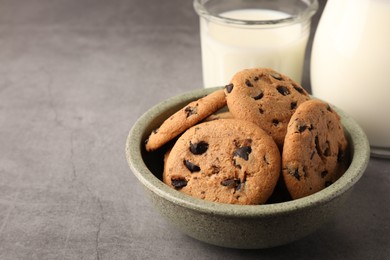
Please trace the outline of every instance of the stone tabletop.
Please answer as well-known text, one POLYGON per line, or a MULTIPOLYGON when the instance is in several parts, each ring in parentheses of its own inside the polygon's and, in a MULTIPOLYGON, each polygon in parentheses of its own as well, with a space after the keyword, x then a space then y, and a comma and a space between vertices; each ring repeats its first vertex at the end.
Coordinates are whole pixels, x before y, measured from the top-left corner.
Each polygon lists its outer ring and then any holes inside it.
MULTIPOLYGON (((266 250, 239 250, 216 247, 195 240, 181 233, 161 218, 148 201, 141 185, 129 169, 125 157, 125 142, 128 132, 136 120, 149 108, 164 99, 202 86, 198 17, 193 10, 191 0, 150 1, 140 0, 32 0, 26 1, 0 0, 0 259, 242 259, 386 259, 390 254, 390 161, 372 158, 365 174, 355 188, 347 205, 328 223, 315 233, 290 245, 266 250)), ((303 85, 310 91, 308 58, 303 85)))

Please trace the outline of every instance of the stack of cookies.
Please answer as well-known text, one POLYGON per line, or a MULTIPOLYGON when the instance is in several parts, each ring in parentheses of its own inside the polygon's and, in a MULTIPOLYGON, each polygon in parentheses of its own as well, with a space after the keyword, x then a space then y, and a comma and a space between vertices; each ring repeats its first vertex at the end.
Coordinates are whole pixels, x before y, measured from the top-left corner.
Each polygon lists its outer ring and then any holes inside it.
POLYGON ((305 89, 288 77, 271 69, 256 68, 239 71, 225 87, 188 104, 164 121, 160 127, 153 131, 146 142, 146 151, 153 152, 168 143, 172 144, 164 158, 163 182, 175 189, 198 198, 221 203, 255 205, 269 202, 271 197, 278 193, 278 189, 285 189, 289 195, 289 199, 298 199, 312 194, 323 189, 333 183, 344 173, 348 166, 348 144, 338 115, 327 103, 310 97, 305 89))

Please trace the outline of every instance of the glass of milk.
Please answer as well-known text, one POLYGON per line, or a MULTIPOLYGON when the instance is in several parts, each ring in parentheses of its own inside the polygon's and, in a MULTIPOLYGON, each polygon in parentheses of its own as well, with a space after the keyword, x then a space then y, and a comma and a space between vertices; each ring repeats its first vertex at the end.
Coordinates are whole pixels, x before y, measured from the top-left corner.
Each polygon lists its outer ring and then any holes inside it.
POLYGON ((305 51, 310 31, 311 18, 318 8, 318 0, 198 0, 194 0, 194 7, 200 18, 200 29, 202 56, 202 63, 204 87, 222 86, 228 84, 235 73, 243 69, 257 67, 268 67, 287 75, 299 83, 301 83, 304 61, 305 51))
POLYGON ((389 99, 390 85, 388 77, 390 73, 390 0, 328 0, 318 26, 314 39, 311 60, 311 83, 313 95, 323 99, 337 106, 353 117, 361 125, 368 137, 371 147, 371 152, 374 156, 390 158, 390 104, 389 99))

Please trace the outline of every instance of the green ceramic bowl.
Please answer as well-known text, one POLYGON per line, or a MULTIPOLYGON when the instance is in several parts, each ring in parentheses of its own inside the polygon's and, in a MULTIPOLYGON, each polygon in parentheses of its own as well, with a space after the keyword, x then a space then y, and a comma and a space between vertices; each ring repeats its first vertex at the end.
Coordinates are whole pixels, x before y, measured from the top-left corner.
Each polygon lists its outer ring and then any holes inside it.
POLYGON ((152 130, 156 128, 173 113, 186 104, 211 92, 215 89, 200 89, 173 97, 158 104, 146 112, 135 124, 129 133, 126 145, 126 154, 128 162, 132 171, 145 188, 151 201, 162 216, 184 233, 196 239, 215 245, 233 248, 264 248, 273 247, 289 243, 299 239, 313 232, 332 217, 336 211, 340 210, 350 195, 351 189, 363 174, 369 161, 370 151, 366 135, 355 121, 336 108, 341 117, 344 128, 350 144, 351 163, 349 168, 339 180, 323 190, 312 195, 300 199, 278 203, 250 206, 224 204, 206 201, 186 195, 164 184, 161 180, 164 149, 158 152, 148 153, 144 150, 144 142, 152 130))

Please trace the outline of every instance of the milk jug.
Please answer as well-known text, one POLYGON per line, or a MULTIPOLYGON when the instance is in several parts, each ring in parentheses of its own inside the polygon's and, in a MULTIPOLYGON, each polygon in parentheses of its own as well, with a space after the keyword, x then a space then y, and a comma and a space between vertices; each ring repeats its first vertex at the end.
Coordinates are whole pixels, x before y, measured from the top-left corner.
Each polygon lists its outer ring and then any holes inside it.
POLYGON ((390 104, 389 100, 390 84, 390 0, 328 0, 316 31, 312 48, 311 65, 311 75, 312 95, 325 100, 338 107, 351 116, 360 124, 367 135, 370 143, 372 155, 390 158, 390 104))

